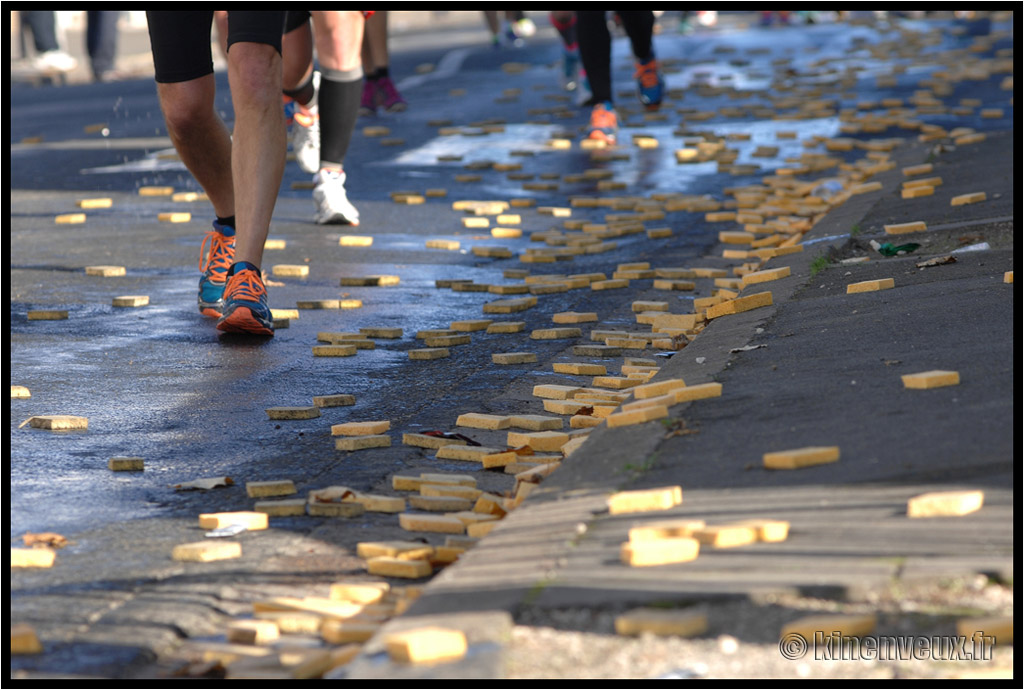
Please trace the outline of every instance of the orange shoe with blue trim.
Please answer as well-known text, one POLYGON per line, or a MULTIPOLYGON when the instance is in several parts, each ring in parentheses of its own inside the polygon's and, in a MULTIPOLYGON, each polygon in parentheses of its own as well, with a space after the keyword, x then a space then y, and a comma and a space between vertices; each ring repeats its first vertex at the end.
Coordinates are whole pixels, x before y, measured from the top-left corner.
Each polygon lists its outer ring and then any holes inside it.
POLYGON ((235 228, 214 221, 212 230, 207 233, 202 243, 199 269, 203 274, 199 282, 198 304, 200 313, 211 318, 221 318, 223 308, 223 295, 226 285, 228 272, 233 262, 235 247, 235 228))
POLYGON ((259 269, 248 262, 239 262, 231 268, 224 293, 224 304, 223 315, 217 323, 218 330, 227 332, 269 336, 274 335, 273 318, 267 303, 267 294, 259 269))
POLYGON ((601 141, 610 146, 616 144, 618 126, 616 113, 610 101, 595 104, 591 113, 587 138, 592 140, 601 141))
POLYGON ((648 61, 641 63, 636 63, 635 77, 637 81, 638 98, 647 110, 657 110, 662 103, 665 84, 658 67, 658 61, 652 57, 648 61))

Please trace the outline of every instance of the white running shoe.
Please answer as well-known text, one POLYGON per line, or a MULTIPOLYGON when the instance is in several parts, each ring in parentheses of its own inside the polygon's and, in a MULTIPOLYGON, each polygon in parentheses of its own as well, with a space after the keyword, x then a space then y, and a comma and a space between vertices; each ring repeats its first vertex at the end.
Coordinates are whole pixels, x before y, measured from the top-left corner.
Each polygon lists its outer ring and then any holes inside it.
POLYGON ((292 148, 301 171, 311 174, 317 173, 320 167, 320 128, 318 110, 318 93, 320 81, 320 72, 314 72, 313 81, 316 90, 313 99, 305 107, 296 103, 293 117, 292 138, 292 148))
POLYGON ((314 177, 313 199, 317 209, 314 219, 317 224, 343 224, 355 226, 359 224, 359 214, 357 210, 348 199, 344 185, 347 177, 343 171, 335 171, 327 169, 320 169, 314 177))
POLYGON ((58 50, 51 50, 37 55, 33 60, 32 64, 35 69, 42 72, 49 72, 53 71, 64 72, 69 72, 74 70, 77 66, 77 60, 66 52, 58 50))

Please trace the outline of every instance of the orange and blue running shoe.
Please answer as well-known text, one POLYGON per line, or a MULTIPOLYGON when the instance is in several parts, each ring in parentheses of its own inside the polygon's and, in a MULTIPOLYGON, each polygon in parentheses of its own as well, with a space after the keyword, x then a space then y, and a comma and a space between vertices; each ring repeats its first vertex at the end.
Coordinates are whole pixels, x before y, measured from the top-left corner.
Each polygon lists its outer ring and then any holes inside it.
POLYGON ((614 145, 616 142, 618 126, 616 114, 611 102, 600 102, 593 106, 591 114, 587 139, 602 141, 609 145, 614 145))
POLYGON ((214 221, 212 230, 207 233, 202 243, 199 269, 203 274, 199 282, 198 304, 200 313, 211 318, 221 318, 223 306, 223 295, 227 281, 227 275, 234 258, 235 246, 235 228, 214 221))
POLYGON ((238 262, 232 266, 224 293, 223 315, 217 323, 218 330, 228 332, 270 336, 274 334, 272 315, 267 302, 267 294, 258 268, 249 262, 238 262))
POLYGON ((657 110, 662 102, 665 83, 658 69, 658 61, 652 57, 645 62, 636 64, 635 76, 638 87, 638 98, 647 110, 657 110))

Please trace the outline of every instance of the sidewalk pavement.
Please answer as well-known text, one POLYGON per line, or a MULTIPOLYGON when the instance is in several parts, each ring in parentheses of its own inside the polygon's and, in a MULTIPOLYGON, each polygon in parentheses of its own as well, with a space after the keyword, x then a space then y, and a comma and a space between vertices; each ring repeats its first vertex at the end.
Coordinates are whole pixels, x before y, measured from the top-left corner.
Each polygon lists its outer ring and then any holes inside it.
MULTIPOLYGON (((1014 285, 1005 281, 1013 271, 1014 133, 1004 131, 975 144, 915 143, 892 150, 895 167, 872 178, 882 189, 854 196, 833 210, 803 238, 804 252, 770 259, 764 268, 790 267, 790 277, 745 288, 740 294, 771 291, 772 306, 714 319, 693 343, 672 357, 652 381, 682 378, 689 385, 718 381, 722 396, 673 406, 668 419, 619 428, 600 427, 524 503, 454 565, 441 572, 406 614, 388 623, 347 671, 347 677, 503 677, 502 649, 511 631, 511 614, 539 619, 569 609, 616 614, 638 605, 685 607, 699 602, 708 619, 708 634, 774 642, 782 625, 808 612, 769 607, 794 595, 835 600, 840 608, 868 608, 916 585, 980 574, 1005 583, 1013 580, 1014 285), (619 554, 631 526, 675 519, 704 519, 709 526, 764 518, 790 522, 786 541, 717 549, 704 544, 694 562, 646 568, 624 565, 619 554), (431 624, 463 629, 479 652, 458 663, 410 673, 385 660, 380 642, 389 631, 431 624), (908 518, 907 500, 922 493, 949 490, 983 490, 984 507, 964 517, 908 518), (680 485, 684 501, 673 509, 638 514, 609 515, 607 501, 612 492, 680 485), (764 469, 762 454, 808 446, 839 446, 839 462, 790 471, 764 469), (930 197, 902 200, 903 168, 931 161, 942 183, 930 197), (932 370, 959 371, 960 385, 926 390, 905 389, 900 376, 932 370), (718 612, 721 605, 739 600, 764 609, 756 624, 746 628, 718 612), (872 248, 869 241, 921 244, 913 253, 886 259, 872 248), (850 283, 894 278, 894 289, 847 295, 850 283), (927 231, 888 236, 882 226, 923 220, 927 231), (951 207, 954 196, 985 191, 986 202, 951 207), (948 255, 956 262, 921 268, 920 263, 948 255)), ((930 623, 952 635, 949 620, 913 621, 891 614, 880 616, 878 633, 928 634, 930 623)), ((708 265, 729 266, 739 264, 708 256, 708 265)))

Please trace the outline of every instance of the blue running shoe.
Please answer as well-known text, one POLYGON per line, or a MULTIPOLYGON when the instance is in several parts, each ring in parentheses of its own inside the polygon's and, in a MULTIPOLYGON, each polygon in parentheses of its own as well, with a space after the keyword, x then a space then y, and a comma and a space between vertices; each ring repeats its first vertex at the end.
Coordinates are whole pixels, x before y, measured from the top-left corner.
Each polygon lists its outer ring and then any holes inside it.
POLYGON ((635 75, 638 87, 638 97, 641 103, 649 110, 655 110, 659 108, 663 99, 665 83, 658 69, 658 63, 653 57, 643 63, 637 63, 635 75))
POLYGON ((266 290, 258 268, 246 262, 240 262, 234 266, 234 274, 229 276, 224 294, 224 302, 223 315, 217 323, 218 330, 227 332, 269 336, 274 334, 272 314, 268 306, 266 290))
POLYGON ((202 243, 199 269, 203 274, 199 282, 198 306, 201 313, 212 318, 221 318, 223 303, 223 295, 227 281, 227 274, 234 260, 235 244, 235 228, 214 221, 212 230, 207 233, 202 243))

